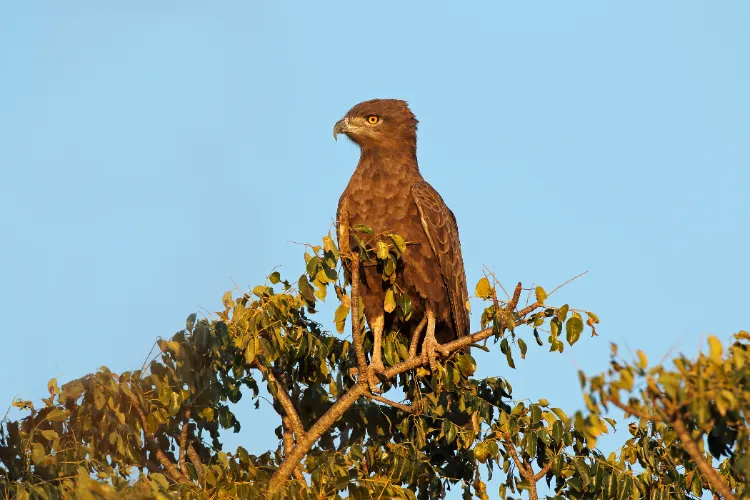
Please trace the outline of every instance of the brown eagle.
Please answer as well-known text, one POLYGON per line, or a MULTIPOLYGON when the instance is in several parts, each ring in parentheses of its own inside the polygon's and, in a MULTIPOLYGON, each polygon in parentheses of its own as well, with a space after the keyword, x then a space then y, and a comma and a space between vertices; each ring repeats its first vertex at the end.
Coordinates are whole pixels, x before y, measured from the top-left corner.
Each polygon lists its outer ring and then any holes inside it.
MULTIPOLYGON (((440 344, 467 335, 469 331, 468 293, 456 219, 439 194, 422 176, 418 167, 416 152, 418 122, 405 101, 390 99, 376 99, 358 103, 333 128, 334 137, 343 133, 360 147, 361 155, 358 165, 339 201, 337 216, 337 232, 342 253, 349 252, 356 244, 349 229, 359 223, 372 228, 375 234, 397 233, 409 243, 402 255, 402 267, 399 284, 411 300, 413 313, 408 328, 418 336, 426 321, 426 332, 421 354, 434 365, 436 351, 444 352, 440 344)), ((364 305, 364 313, 375 338, 370 366, 377 372, 383 372, 381 345, 384 328, 389 328, 395 320, 396 313, 384 314, 385 289, 381 274, 376 266, 366 266, 360 263, 360 292, 364 305)), ((344 259, 345 266, 352 265, 344 259)))

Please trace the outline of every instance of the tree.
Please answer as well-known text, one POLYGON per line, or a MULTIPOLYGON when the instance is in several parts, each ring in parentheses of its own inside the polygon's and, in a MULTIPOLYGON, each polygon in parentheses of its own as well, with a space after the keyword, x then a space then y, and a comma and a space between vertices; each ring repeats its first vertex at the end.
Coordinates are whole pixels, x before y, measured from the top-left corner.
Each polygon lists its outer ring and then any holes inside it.
POLYGON ((383 354, 386 370, 380 378, 381 393, 372 393, 366 377, 372 334, 365 329, 356 283, 358 266, 351 266, 354 277, 341 272, 341 259, 363 260, 380 268, 387 291, 384 309, 406 319, 411 315, 411 298, 400 293, 395 278, 406 242, 399 235, 373 235, 369 228, 359 227, 365 250, 356 255, 340 255, 331 235, 305 253, 305 271, 293 285, 274 271, 265 283, 238 297, 227 291, 216 319, 188 317, 185 330, 157 342, 161 353, 143 369, 117 375, 105 368, 61 386, 51 379, 42 409, 27 400, 13 403, 27 412, 20 421, 4 420, 0 429, 0 491, 5 497, 76 498, 266 497, 273 498, 437 498, 449 488, 462 488, 464 498, 490 498, 484 481, 498 474, 504 479, 498 495, 538 498, 537 485, 543 479, 559 498, 698 498, 707 491, 724 498, 749 498, 748 413, 750 406, 750 334, 740 331, 726 350, 716 337, 709 338, 709 354, 674 359, 674 368, 659 365, 649 368, 643 352, 632 363, 619 359, 614 345, 610 371, 595 377, 580 374, 587 410, 570 416, 544 399, 531 404, 513 399, 510 381, 502 378, 474 379, 476 361, 464 348, 487 350, 498 344, 510 367, 528 354, 527 340, 556 353, 577 343, 587 324, 593 336, 599 320, 593 312, 548 304, 548 293, 540 286, 528 290, 532 304, 518 306, 524 290, 520 282, 509 295, 491 274, 481 279, 474 290, 483 304, 480 331, 445 345, 446 354, 434 361, 420 356, 418 343, 397 331, 389 332, 383 354), (245 395, 258 402, 264 383, 279 417, 279 448, 256 455, 241 447, 230 453, 222 450, 220 431, 241 427, 232 409, 245 395), (606 412, 616 407, 627 413, 631 437, 621 449, 606 456, 596 446, 597 438, 616 426, 606 412), (339 303, 334 320, 337 333, 327 332, 314 318, 317 304, 333 291, 339 303), (391 388, 404 394, 403 402, 389 400, 391 388), (352 339, 343 336, 349 318, 352 339))

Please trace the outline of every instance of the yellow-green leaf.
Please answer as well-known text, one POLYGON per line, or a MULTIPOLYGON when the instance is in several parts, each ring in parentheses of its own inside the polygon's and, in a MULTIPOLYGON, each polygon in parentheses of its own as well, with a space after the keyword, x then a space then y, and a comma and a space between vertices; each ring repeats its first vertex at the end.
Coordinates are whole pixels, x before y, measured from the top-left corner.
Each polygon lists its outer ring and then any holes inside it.
POLYGON ((485 277, 480 279, 476 286, 475 291, 476 295, 480 298, 485 299, 489 298, 491 295, 491 286, 489 280, 485 277))
POLYGON ((202 409, 200 413, 207 422, 212 422, 214 419, 214 409, 210 407, 206 407, 202 409))
POLYGON ((252 363, 255 359, 257 353, 258 341, 257 337, 254 337, 250 339, 247 346, 244 354, 246 363, 252 363))
POLYGON ((377 258, 381 260, 387 258, 389 253, 388 245, 384 242, 382 241, 378 241, 377 244, 377 258))
POLYGON ((406 249, 406 243, 403 238, 399 235, 395 234, 390 234, 387 236, 389 236, 400 253, 403 253, 406 249))
POLYGON ((584 328, 582 319, 577 315, 570 318, 566 323, 566 338, 568 342, 571 346, 577 342, 584 328))
POLYGON ((345 326, 345 322, 349 312, 350 307, 347 303, 343 302, 336 308, 334 319, 338 333, 343 333, 345 326))
MULTIPOLYGON (((46 415, 46 420, 53 422, 58 422, 66 420, 68 418, 69 412, 68 410, 55 409, 51 411, 46 415)), ((102 400, 104 399, 102 396, 102 400)), ((103 402, 102 405, 103 408, 103 402)))
POLYGON ((544 305, 544 303, 547 297, 547 293, 546 292, 541 286, 537 286, 535 291, 536 293, 536 300, 540 305, 544 305))
POLYGON ((54 430, 44 430, 40 432, 44 438, 51 441, 56 439, 59 437, 58 433, 54 430))
POLYGON ((638 360, 637 365, 639 368, 644 369, 648 366, 648 362, 646 354, 641 350, 637 351, 638 360))
POLYGON ((711 360, 717 363, 721 362, 721 358, 723 347, 721 341, 715 336, 712 335, 708 337, 708 341, 710 350, 710 356, 711 360))
POLYGON ((396 302, 394 296, 393 288, 389 288, 386 292, 384 303, 384 310, 389 313, 394 311, 396 307, 396 302))

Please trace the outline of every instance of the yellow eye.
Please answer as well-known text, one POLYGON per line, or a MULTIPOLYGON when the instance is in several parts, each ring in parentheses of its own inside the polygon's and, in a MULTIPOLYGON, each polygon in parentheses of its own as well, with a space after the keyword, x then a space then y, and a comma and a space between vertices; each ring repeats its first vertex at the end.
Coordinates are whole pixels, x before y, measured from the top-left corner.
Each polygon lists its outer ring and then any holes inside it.
POLYGON ((367 117, 367 120, 369 124, 377 124, 379 121, 379 117, 375 115, 371 115, 367 117))

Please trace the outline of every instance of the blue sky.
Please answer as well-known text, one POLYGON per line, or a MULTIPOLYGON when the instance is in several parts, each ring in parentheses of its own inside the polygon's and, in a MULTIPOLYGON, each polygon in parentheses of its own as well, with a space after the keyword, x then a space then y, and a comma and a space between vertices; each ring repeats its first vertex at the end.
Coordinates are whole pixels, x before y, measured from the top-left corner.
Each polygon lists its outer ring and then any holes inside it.
MULTIPOLYGON (((277 265, 290 277, 300 275, 303 249, 295 242, 314 242, 329 230, 338 198, 358 160, 356 146, 331 139, 332 124, 358 101, 376 97, 406 98, 420 120, 419 157, 422 173, 441 193, 458 218, 468 278, 473 287, 487 264, 507 286, 518 281, 552 288, 586 269, 589 273, 552 296, 553 301, 595 311, 601 319, 600 337, 584 339, 563 354, 550 354, 530 343, 528 359, 510 371, 499 352, 479 356, 480 375, 508 377, 518 397, 545 398, 569 412, 583 407, 575 376, 578 368, 594 373, 607 369, 609 341, 645 351, 653 362, 679 351, 695 354, 710 333, 723 338, 749 325, 745 316, 750 269, 747 253, 750 242, 750 65, 750 4, 742 1, 572 2, 399 3, 183 2, 8 2, 0 4, 0 306, 3 317, 0 405, 8 407, 14 397, 42 398, 48 378, 74 379, 104 364, 116 372, 140 367, 157 336, 168 336, 182 328, 189 313, 218 310, 222 293, 236 286, 253 288, 277 265)), ((228 442, 259 451, 276 445, 272 412, 242 401, 238 411, 246 430, 228 442)))

